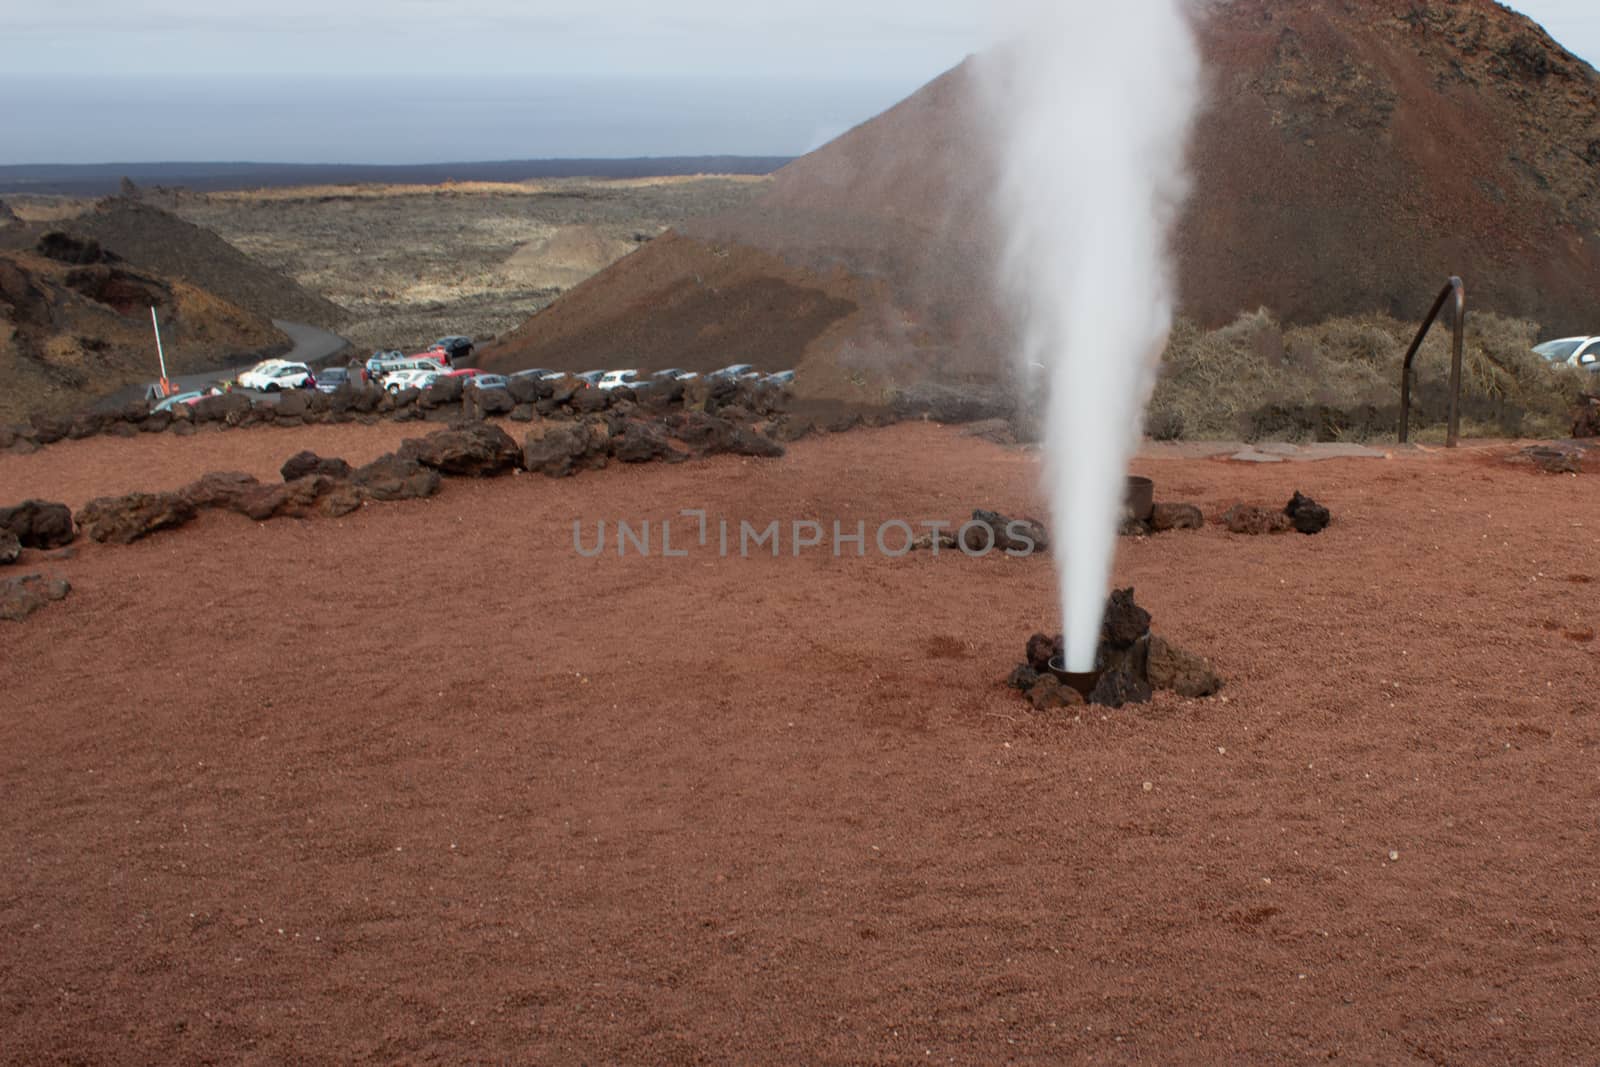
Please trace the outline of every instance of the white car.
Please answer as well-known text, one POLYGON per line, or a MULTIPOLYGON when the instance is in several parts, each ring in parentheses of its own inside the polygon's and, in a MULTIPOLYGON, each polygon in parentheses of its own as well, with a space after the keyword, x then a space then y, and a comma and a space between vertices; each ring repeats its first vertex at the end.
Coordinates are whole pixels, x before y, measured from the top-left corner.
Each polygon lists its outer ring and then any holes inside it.
POLYGON ((425 388, 441 371, 436 367, 432 369, 409 369, 394 371, 384 376, 382 380, 383 388, 392 394, 408 388, 425 388))
POLYGON ((608 391, 624 387, 635 388, 640 384, 638 371, 634 369, 608 371, 602 376, 597 384, 599 389, 608 391))
POLYGON ((269 392, 305 387, 315 382, 313 376, 307 364, 276 360, 268 360, 254 367, 240 376, 237 383, 241 388, 269 392))
POLYGON ((1535 346, 1532 351, 1551 363, 1562 364, 1592 371, 1600 370, 1600 336, 1580 336, 1554 340, 1535 346))

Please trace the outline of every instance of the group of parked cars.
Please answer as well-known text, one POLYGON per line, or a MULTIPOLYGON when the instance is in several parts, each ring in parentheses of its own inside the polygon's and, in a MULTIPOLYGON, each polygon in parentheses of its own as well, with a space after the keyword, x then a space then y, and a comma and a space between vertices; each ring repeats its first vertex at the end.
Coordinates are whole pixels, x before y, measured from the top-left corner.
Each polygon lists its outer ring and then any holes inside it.
MULTIPOLYGON (((537 367, 506 376, 457 365, 471 356, 474 347, 471 339, 462 335, 440 338, 425 351, 409 355, 399 350, 377 351, 362 364, 316 370, 301 362, 273 358, 256 364, 233 381, 202 390, 194 390, 163 397, 152 395, 155 410, 166 410, 178 404, 193 404, 205 396, 236 388, 271 393, 294 389, 313 389, 330 394, 349 382, 375 381, 392 394, 408 388, 426 388, 442 378, 461 378, 468 387, 484 390, 508 388, 513 378, 530 378, 610 391, 624 387, 637 391, 700 378, 700 374, 675 367, 647 373, 634 369, 594 370, 576 374, 537 367)), ((764 375, 751 364, 734 364, 709 374, 705 378, 758 381, 786 388, 795 378, 793 370, 764 375)))

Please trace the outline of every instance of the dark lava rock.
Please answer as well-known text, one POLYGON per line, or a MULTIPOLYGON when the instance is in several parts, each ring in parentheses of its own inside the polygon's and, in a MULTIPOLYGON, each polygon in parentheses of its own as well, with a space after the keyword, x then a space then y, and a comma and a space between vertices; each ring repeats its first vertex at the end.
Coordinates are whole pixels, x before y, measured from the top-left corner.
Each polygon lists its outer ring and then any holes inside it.
POLYGON ((1037 711, 1059 710, 1077 706, 1082 706, 1085 702, 1083 696, 1075 689, 1064 684, 1051 674, 1040 678, 1026 693, 1028 699, 1037 711))
POLYGON ((499 427, 485 423, 471 423, 460 429, 436 431, 421 439, 409 438, 401 443, 399 457, 415 460, 446 475, 480 477, 501 475, 515 468, 522 459, 523 454, 513 439, 499 427))
POLYGON ((1060 635, 1052 637, 1042 633, 1036 633, 1029 638, 1026 648, 1027 665, 1038 674, 1046 673, 1052 659, 1062 655, 1063 640, 1060 635))
POLYGON ((629 422, 621 434, 610 439, 611 455, 622 463, 644 463, 659 459, 684 459, 685 455, 672 448, 664 431, 658 425, 639 422, 629 422))
POLYGON ((1214 695, 1222 689, 1224 683, 1204 658, 1176 647, 1160 637, 1152 636, 1149 643, 1147 663, 1147 677, 1152 687, 1176 692, 1193 700, 1214 695))
POLYGON ((152 433, 165 431, 174 419, 173 413, 169 410, 151 412, 138 423, 138 429, 142 432, 152 433))
POLYGON ((1289 516, 1282 511, 1240 503, 1229 509, 1222 517, 1222 521, 1229 531, 1236 534, 1256 536, 1287 532, 1293 527, 1289 516))
POLYGON ((1578 474, 1582 472, 1581 456, 1578 450, 1546 446, 1530 446, 1512 458, 1524 462, 1531 462, 1535 468, 1546 473, 1557 474, 1578 474))
MULTIPOLYGON (((540 385, 549 386, 549 383, 544 383, 531 376, 515 376, 508 379, 506 391, 516 404, 534 404, 548 393, 541 392, 540 385)), ((554 393, 551 387, 550 392, 554 393)))
POLYGON ((14 533, 7 529, 0 528, 0 565, 9 565, 14 563, 20 558, 22 550, 21 542, 14 533))
POLYGON ((336 517, 350 512, 362 506, 360 490, 350 483, 318 474, 280 484, 262 484, 242 494, 233 508, 259 522, 280 517, 303 518, 318 514, 336 517))
POLYGON ((48 604, 65 599, 71 588, 69 583, 61 579, 48 579, 38 573, 0 580, 0 620, 21 621, 48 604))
POLYGON ((574 396, 570 402, 573 409, 580 414, 595 414, 606 410, 613 404, 613 398, 610 391, 596 388, 580 389, 574 396))
POLYGON ((30 420, 37 442, 43 445, 53 444, 68 437, 72 429, 72 421, 70 417, 41 414, 34 414, 30 420))
POLYGON ((514 406, 508 416, 511 421, 522 423, 534 422, 538 415, 534 405, 530 403, 519 403, 514 406))
POLYGON ((1016 667, 1008 678, 1006 683, 1009 687, 1026 693, 1034 687, 1044 676, 1027 664, 1023 664, 1016 667))
POLYGON ((375 500, 386 501, 432 497, 440 490, 441 477, 438 472, 412 459, 407 459, 390 452, 354 472, 353 482, 375 500))
POLYGON ((547 427, 543 433, 531 433, 525 438, 522 460, 524 468, 529 471, 542 473, 550 477, 565 477, 575 473, 576 460, 584 454, 585 446, 582 436, 576 428, 567 426, 556 427, 547 427))
POLYGON ((89 502, 76 516, 78 526, 94 541, 104 543, 128 544, 160 530, 178 527, 192 520, 196 514, 196 508, 187 498, 175 493, 134 493, 119 497, 98 498, 89 502))
MULTIPOLYGON (((236 419, 244 412, 249 412, 251 405, 251 399, 242 393, 229 392, 216 395, 203 397, 191 405, 194 421, 199 423, 212 422, 226 422, 231 415, 236 419)), ((291 392, 289 396, 300 395, 291 392)))
MULTIPOLYGON (((1049 536, 1043 524, 1031 518, 1014 519, 997 512, 978 509, 972 513, 973 523, 986 525, 993 533, 993 547, 997 550, 1017 554, 1047 551, 1049 547, 1049 536)), ((970 526, 966 526, 967 550, 980 553, 988 537, 983 530, 970 526)))
POLYGON ((98 241, 59 231, 51 231, 44 234, 36 244, 36 250, 39 254, 56 261, 77 266, 84 266, 117 261, 117 257, 103 249, 98 241))
POLYGON ((1200 508, 1192 504, 1180 503, 1155 503, 1150 522, 1151 529, 1156 532, 1165 532, 1177 530, 1198 530, 1204 528, 1204 517, 1200 508))
POLYGON ((192 419, 183 419, 185 420, 174 421, 170 427, 170 431, 174 436, 185 437, 194 435, 197 431, 192 419))
POLYGON ((1136 604, 1134 597, 1135 589, 1130 587, 1125 589, 1113 591, 1108 600, 1101 633, 1101 644, 1113 650, 1125 650, 1133 647, 1135 643, 1150 631, 1151 615, 1136 604))
POLYGON ((90 412, 77 414, 72 417, 70 428, 67 437, 72 440, 82 440, 98 434, 103 430, 106 420, 102 415, 90 412))
POLYGON ((227 472, 209 472, 178 492, 197 509, 217 509, 242 510, 241 503, 245 496, 259 487, 261 483, 253 476, 242 472, 231 471, 227 472))
POLYGON ((1310 535, 1320 534, 1331 522, 1331 512, 1310 498, 1303 495, 1297 490, 1284 510, 1295 530, 1303 534, 1310 535))
POLYGON ((516 402, 506 389, 474 389, 471 394, 479 411, 485 416, 507 415, 516 408, 516 402))
POLYGON ((396 409, 407 409, 416 406, 422 395, 421 391, 415 388, 404 388, 390 394, 396 409))
POLYGON ((122 438, 131 438, 137 436, 139 429, 131 424, 120 420, 107 423, 102 432, 107 436, 122 438))
POLYGON ((1131 515, 1127 515, 1122 520, 1118 529, 1118 536, 1125 537, 1149 537, 1153 530, 1150 524, 1131 515))
POLYGON ((285 483, 314 475, 322 475, 336 479, 349 479, 354 471, 349 463, 341 458, 324 458, 309 450, 305 450, 292 457, 283 464, 280 472, 285 483))
POLYGON ((1121 708, 1128 705, 1149 703, 1153 697, 1153 691, 1149 683, 1143 679, 1124 671, 1117 670, 1104 673, 1089 696, 1089 703, 1111 708, 1121 708))
POLYGON ((418 402, 425 409, 439 407, 461 401, 463 386, 462 379, 458 377, 442 377, 434 380, 432 384, 422 391, 418 402))
POLYGON ((0 527, 13 533, 24 548, 51 549, 70 544, 76 537, 71 511, 65 504, 30 499, 11 507, 0 508, 0 527))
POLYGON ((302 418, 310 409, 310 400, 308 392, 304 390, 291 390, 281 395, 276 406, 276 413, 278 418, 302 418))

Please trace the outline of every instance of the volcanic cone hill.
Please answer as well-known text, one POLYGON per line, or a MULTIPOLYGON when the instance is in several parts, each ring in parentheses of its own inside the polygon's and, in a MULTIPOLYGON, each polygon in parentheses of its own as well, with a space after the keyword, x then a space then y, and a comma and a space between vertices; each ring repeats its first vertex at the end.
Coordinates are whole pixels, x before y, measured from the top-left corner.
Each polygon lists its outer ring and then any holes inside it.
POLYGON ((158 375, 148 309, 155 307, 160 316, 169 372, 186 373, 210 369, 221 362, 246 360, 287 349, 289 342, 265 317, 249 312, 195 286, 128 264, 93 244, 59 236, 41 246, 51 252, 0 251, 0 422, 15 421, 34 413, 64 414, 86 409, 94 399, 122 387, 152 381, 158 375))
MULTIPOLYGON (((1562 333, 1595 330, 1594 292, 1600 291, 1600 78, 1532 22, 1488 0, 1218 0, 1199 28, 1210 91, 1193 150, 1194 189, 1177 237, 1180 313, 1210 327, 1263 307, 1287 325, 1378 312, 1415 320, 1450 273, 1466 277, 1473 307, 1537 320, 1562 333)), ((989 139, 980 121, 974 60, 946 74, 901 104, 778 172, 770 191, 746 207, 680 227, 565 295, 485 355, 491 367, 681 366, 700 370, 742 360, 772 369, 796 366, 802 392, 862 401, 925 380, 964 383, 1000 377, 1009 345, 992 292, 997 235, 989 213, 989 139)))
POLYGON ((171 213, 129 197, 113 197, 100 201, 94 209, 60 227, 98 242, 133 266, 179 280, 265 319, 282 319, 336 330, 348 317, 348 312, 340 306, 301 287, 297 282, 252 258, 210 230, 186 221, 171 213))

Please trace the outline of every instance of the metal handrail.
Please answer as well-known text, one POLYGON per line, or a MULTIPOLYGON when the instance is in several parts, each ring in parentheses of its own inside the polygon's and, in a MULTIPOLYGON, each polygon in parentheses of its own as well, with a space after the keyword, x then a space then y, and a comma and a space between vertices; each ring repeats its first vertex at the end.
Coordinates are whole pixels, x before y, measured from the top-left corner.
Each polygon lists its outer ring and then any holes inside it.
POLYGON ((1413 362, 1430 329, 1453 294, 1454 312, 1452 354, 1449 384, 1449 400, 1446 447, 1455 448, 1458 442, 1461 377, 1462 372, 1466 310, 1465 286, 1461 278, 1452 276, 1437 298, 1405 356, 1401 384, 1399 442, 1403 444, 1408 442, 1413 362))

